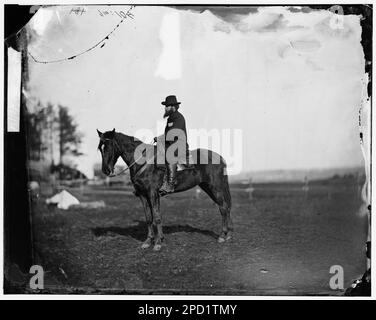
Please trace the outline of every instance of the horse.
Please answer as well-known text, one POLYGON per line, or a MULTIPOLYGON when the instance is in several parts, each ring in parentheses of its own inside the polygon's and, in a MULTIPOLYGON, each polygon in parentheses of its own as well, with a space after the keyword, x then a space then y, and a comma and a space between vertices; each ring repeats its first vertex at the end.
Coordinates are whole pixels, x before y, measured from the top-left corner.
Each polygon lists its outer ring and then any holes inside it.
MULTIPOLYGON (((165 176, 165 165, 162 166, 149 161, 145 161, 141 163, 135 159, 136 148, 142 144, 156 151, 156 146, 149 144, 144 144, 141 140, 115 131, 115 129, 102 133, 97 129, 99 140, 98 148, 102 157, 102 172, 108 176, 113 176, 116 163, 120 156, 126 164, 130 172, 130 178, 135 190, 134 194, 141 200, 148 228, 146 240, 142 244, 141 248, 146 249, 153 245, 153 251, 160 251, 164 238, 162 224, 162 217, 160 209, 160 195, 159 190, 163 183, 165 176), (155 236, 154 229, 157 231, 155 236)), ((231 208, 231 197, 226 168, 226 162, 220 155, 210 150, 200 148, 190 151, 195 160, 193 165, 188 166, 183 170, 177 172, 175 189, 174 193, 185 191, 198 185, 214 202, 217 205, 222 218, 222 229, 218 239, 218 243, 224 243, 232 238, 233 225, 230 214, 231 208), (213 161, 216 159, 220 161, 213 161)))

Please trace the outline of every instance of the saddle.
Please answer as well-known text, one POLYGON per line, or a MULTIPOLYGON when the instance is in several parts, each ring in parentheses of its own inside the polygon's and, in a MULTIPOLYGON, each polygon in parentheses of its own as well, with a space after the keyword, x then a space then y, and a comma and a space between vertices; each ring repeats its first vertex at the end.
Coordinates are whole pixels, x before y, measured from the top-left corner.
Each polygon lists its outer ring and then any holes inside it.
MULTIPOLYGON (((187 162, 186 164, 180 163, 177 164, 177 172, 180 171, 191 169, 194 169, 195 167, 194 163, 194 159, 191 153, 192 152, 189 152, 189 156, 187 156, 187 162)), ((166 165, 164 164, 157 164, 157 167, 162 169, 166 169, 166 165)))
MULTIPOLYGON (((195 167, 194 163, 195 163, 194 157, 193 156, 192 151, 189 150, 188 153, 186 160, 187 163, 185 164, 178 163, 177 166, 177 171, 181 171, 189 169, 194 169, 195 167)), ((158 148, 157 146, 155 146, 155 150, 156 152, 164 157, 165 150, 164 145, 163 143, 157 141, 158 148)), ((166 169, 166 165, 164 164, 160 164, 156 163, 156 166, 161 169, 166 169)), ((156 159, 157 155, 156 156, 155 154, 154 159, 156 159)))
MULTIPOLYGON (((177 172, 186 170, 191 169, 195 169, 194 160, 194 158, 191 152, 192 151, 189 151, 189 155, 187 157, 187 163, 185 164, 179 163, 177 164, 177 168, 176 170, 177 172)), ((155 165, 160 169, 166 171, 164 178, 166 179, 167 169, 165 164, 153 164, 155 165)), ((147 167, 147 165, 145 165, 135 174, 137 175, 142 173, 147 167)), ((154 161, 156 157, 157 156, 154 156, 154 161)))

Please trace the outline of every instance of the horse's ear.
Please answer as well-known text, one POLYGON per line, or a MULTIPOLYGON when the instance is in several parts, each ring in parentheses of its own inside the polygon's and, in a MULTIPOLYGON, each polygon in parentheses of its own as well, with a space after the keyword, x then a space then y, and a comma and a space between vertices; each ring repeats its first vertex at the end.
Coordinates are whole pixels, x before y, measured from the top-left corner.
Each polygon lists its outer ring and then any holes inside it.
POLYGON ((115 133, 115 128, 113 128, 112 132, 115 133))
POLYGON ((100 139, 103 133, 101 132, 97 129, 97 132, 100 139))

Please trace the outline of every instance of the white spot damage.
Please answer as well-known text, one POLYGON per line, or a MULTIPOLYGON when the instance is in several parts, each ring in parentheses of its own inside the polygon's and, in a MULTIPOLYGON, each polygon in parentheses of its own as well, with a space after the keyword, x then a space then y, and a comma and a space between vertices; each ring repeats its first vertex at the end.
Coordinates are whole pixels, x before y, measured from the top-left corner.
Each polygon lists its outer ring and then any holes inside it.
POLYGON ((160 37, 163 46, 163 50, 159 60, 159 64, 155 73, 155 76, 160 77, 166 80, 172 80, 177 79, 181 77, 181 57, 180 34, 180 15, 176 12, 172 12, 174 13, 169 13, 164 16, 163 19, 160 31, 160 37))
POLYGON ((34 16, 32 17, 31 22, 31 26, 36 32, 39 36, 43 35, 46 28, 54 13, 55 12, 51 9, 47 8, 40 8, 34 16))

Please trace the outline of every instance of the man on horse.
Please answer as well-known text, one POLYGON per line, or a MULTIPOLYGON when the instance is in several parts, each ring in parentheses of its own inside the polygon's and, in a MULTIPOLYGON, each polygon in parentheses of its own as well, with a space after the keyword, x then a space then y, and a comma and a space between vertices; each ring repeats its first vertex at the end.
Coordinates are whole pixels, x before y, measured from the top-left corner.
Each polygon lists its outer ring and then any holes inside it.
MULTIPOLYGON (((187 159, 189 154, 187 139, 186 126, 184 117, 178 110, 181 102, 178 102, 176 96, 171 95, 166 97, 165 101, 160 103, 165 106, 165 112, 163 117, 167 119, 164 135, 165 145, 165 162, 167 170, 167 179, 165 179, 160 191, 163 194, 174 193, 177 167, 177 163, 187 163, 187 159)), ((157 142, 157 137, 153 139, 157 142)))

